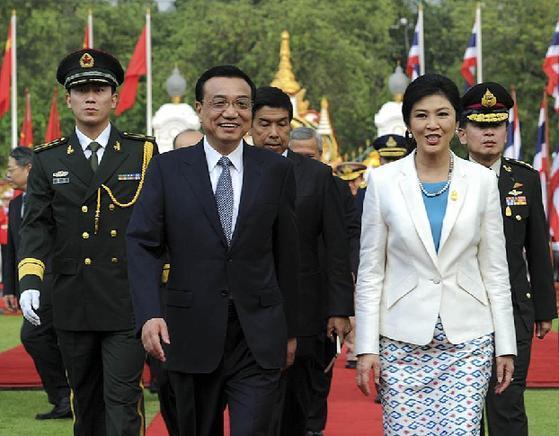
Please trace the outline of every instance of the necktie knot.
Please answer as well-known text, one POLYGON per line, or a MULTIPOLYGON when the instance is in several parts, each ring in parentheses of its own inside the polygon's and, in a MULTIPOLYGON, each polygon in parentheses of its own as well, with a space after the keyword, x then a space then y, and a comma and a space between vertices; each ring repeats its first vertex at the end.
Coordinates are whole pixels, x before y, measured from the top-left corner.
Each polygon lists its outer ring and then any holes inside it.
POLYGON ((225 168, 229 167, 233 165, 230 159, 226 156, 222 156, 219 160, 217 164, 224 168, 225 168))
POLYGON ((100 144, 94 141, 90 143, 87 148, 88 148, 93 152, 91 153, 96 153, 101 146, 100 144))

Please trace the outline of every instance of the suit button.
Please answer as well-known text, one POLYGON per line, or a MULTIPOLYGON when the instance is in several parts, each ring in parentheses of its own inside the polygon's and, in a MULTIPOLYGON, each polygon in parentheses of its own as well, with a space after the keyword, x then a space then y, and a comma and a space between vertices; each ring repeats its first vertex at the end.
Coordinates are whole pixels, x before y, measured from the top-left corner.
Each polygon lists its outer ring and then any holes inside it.
POLYGON ((84 239, 88 239, 90 235, 89 234, 88 232, 83 232, 82 234, 82 238, 84 239))
POLYGON ((435 278, 431 280, 433 281, 432 282, 437 285, 440 284, 440 279, 436 278, 435 278))
POLYGON ((81 207, 81 211, 84 213, 87 213, 88 211, 88 206, 84 205, 81 207))
POLYGON ((229 295, 229 291, 225 290, 222 290, 221 292, 221 296, 226 297, 230 296, 229 295))
POLYGON ((110 211, 114 211, 115 207, 115 205, 111 203, 108 207, 110 211))
POLYGON ((526 298, 531 299, 531 295, 528 291, 528 293, 526 293, 526 298))
POLYGON ((111 257, 111 262, 115 264, 118 263, 118 258, 114 257, 112 259, 111 257))
POLYGON ((110 231, 111 238, 112 236, 113 238, 117 236, 117 230, 114 230, 114 229, 110 231))
POLYGON ((228 262, 233 262, 233 259, 232 258, 228 258, 227 261, 228 262))
POLYGON ((523 218, 519 215, 515 215, 517 216, 515 217, 517 221, 521 221, 522 219, 523 218))
POLYGON ((92 264, 92 260, 89 258, 85 258, 84 260, 84 264, 86 265, 90 265, 92 264))

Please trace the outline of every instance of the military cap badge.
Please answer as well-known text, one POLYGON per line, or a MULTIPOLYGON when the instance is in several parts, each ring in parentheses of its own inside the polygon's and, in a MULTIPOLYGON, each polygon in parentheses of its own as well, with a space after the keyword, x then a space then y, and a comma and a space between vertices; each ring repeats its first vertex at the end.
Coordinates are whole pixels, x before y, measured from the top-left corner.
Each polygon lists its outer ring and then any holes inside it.
POLYGON ((84 68, 90 68, 94 66, 94 59, 90 54, 86 52, 81 57, 79 61, 81 67, 84 68))
POLYGON ((497 101, 497 100, 494 94, 488 89, 486 89, 486 91, 481 100, 481 105, 484 107, 492 107, 496 105, 497 101))

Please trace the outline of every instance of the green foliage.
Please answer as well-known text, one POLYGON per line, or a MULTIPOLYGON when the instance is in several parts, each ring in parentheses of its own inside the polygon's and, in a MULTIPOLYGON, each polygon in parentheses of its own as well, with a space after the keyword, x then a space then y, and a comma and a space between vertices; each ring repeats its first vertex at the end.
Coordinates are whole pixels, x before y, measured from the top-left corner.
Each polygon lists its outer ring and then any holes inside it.
POLYGON ((0 337, 0 352, 2 352, 15 347, 20 344, 19 334, 23 320, 21 316, 4 315, 0 315, 0 323, 2 334, 0 337))
MULTIPOLYGON (((334 126, 343 151, 353 150, 375 136, 373 116, 390 97, 386 83, 398 60, 406 62, 403 27, 397 25, 401 16, 408 19, 408 38, 411 39, 416 18, 416 1, 408 0, 363 2, 355 0, 176 0, 176 12, 160 13, 152 0, 119 0, 115 6, 106 0, 3 0, 0 12, 0 45, 4 40, 12 7, 18 7, 18 131, 23 117, 25 87, 31 90, 35 143, 43 140, 58 62, 68 52, 81 47, 88 9, 93 10, 95 47, 114 53, 126 67, 143 26, 146 6, 151 6, 153 59, 153 110, 168 101, 164 83, 176 64, 187 80, 188 92, 185 100, 192 104, 194 83, 203 70, 220 63, 235 63, 248 72, 258 86, 270 84, 277 69, 281 31, 288 30, 291 36, 292 63, 297 80, 306 90, 312 108, 319 109, 322 95, 329 99, 334 126)), ((525 157, 530 160, 533 154, 539 105, 545 80, 541 67, 557 16, 557 0, 496 0, 485 3, 482 14, 484 79, 497 81, 517 89, 525 157)), ((459 72, 465 47, 474 21, 475 2, 468 0, 431 0, 424 3, 426 60, 427 71, 447 74, 462 88, 463 82, 459 72)), ((145 129, 145 87, 141 81, 135 107, 115 121, 123 129, 141 132, 145 129)), ((0 167, 4 166, 10 143, 10 114, 0 119, 0 167)), ((62 88, 58 100, 64 133, 73 128, 73 116, 66 107, 62 88)), ((551 144, 559 143, 556 115, 552 114, 550 121, 551 144)))

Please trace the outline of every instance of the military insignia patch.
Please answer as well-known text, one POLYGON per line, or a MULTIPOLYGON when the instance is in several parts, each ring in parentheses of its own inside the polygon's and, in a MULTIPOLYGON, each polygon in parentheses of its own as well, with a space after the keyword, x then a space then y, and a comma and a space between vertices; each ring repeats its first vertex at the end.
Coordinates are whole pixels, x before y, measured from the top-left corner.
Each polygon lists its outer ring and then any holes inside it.
POLYGON ((515 183, 514 184, 513 189, 519 188, 523 187, 523 183, 517 182, 515 183))
POLYGON ((113 147, 115 151, 119 151, 121 150, 121 146, 119 141, 116 141, 116 142, 113 147))
POLYGON ((509 196, 504 199, 508 207, 509 206, 523 206, 527 205, 527 201, 526 196, 509 196))
POLYGON ((83 54, 79 61, 81 67, 84 68, 90 68, 94 66, 94 58, 87 52, 83 54))
POLYGON ((488 89, 487 89, 481 100, 481 105, 485 107, 492 107, 496 105, 497 101, 497 100, 494 94, 488 89))
POLYGON ((119 174, 118 176, 118 180, 121 181, 127 181, 140 180, 141 178, 141 173, 129 173, 127 174, 119 174))
POLYGON ((68 184, 70 181, 71 180, 67 177, 56 177, 54 178, 53 179, 53 184, 68 184))
POLYGON ((53 177, 65 177, 70 173, 67 171, 61 170, 53 173, 53 177))
POLYGON ((72 145, 68 145, 67 150, 67 154, 70 155, 74 153, 74 149, 73 149, 72 145))

